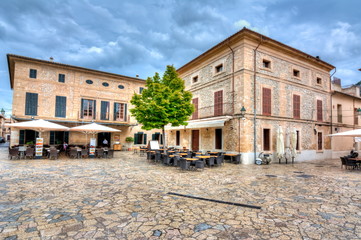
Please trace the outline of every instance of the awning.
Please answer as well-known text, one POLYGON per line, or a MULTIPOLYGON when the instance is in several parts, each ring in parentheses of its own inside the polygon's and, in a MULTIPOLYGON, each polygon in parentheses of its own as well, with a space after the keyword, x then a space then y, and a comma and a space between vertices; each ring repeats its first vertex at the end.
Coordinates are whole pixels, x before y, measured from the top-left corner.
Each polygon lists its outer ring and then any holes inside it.
POLYGON ((170 130, 189 129, 209 128, 222 127, 223 127, 226 121, 227 121, 233 118, 230 116, 224 116, 220 117, 216 117, 204 119, 196 120, 192 120, 188 121, 187 120, 188 124, 187 126, 181 125, 183 126, 173 127, 169 125, 165 126, 165 130, 170 130))

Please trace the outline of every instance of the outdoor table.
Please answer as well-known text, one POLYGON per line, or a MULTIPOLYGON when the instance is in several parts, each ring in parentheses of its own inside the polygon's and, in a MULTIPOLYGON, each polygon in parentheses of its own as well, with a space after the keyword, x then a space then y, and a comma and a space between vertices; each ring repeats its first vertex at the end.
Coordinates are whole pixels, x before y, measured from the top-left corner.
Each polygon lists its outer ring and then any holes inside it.
POLYGON ((139 152, 140 156, 144 156, 145 152, 146 152, 147 148, 140 148, 140 151, 139 152))
POLYGON ((19 153, 19 157, 20 159, 24 158, 26 150, 26 147, 22 146, 21 145, 18 149, 19 153))
POLYGON ((209 154, 218 154, 220 152, 209 152, 209 154))
POLYGON ((196 158, 184 158, 185 160, 190 161, 196 161, 200 159, 196 158))

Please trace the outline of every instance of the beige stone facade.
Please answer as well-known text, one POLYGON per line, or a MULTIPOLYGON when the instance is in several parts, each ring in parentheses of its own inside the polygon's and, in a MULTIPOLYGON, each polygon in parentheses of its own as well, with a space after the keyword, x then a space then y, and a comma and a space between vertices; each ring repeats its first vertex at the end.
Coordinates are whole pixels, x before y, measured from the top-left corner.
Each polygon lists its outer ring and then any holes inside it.
MULTIPOLYGON (((145 87, 145 80, 133 77, 131 77, 73 66, 55 62, 8 54, 8 60, 10 75, 11 86, 13 90, 13 101, 12 116, 14 120, 21 121, 36 119, 44 119, 70 127, 86 123, 94 122, 122 130, 122 133, 112 133, 110 139, 111 145, 115 142, 125 143, 125 138, 129 136, 133 137, 134 133, 141 132, 148 135, 148 141, 151 133, 141 130, 135 119, 130 116, 129 108, 131 107, 129 102, 134 92, 139 93, 141 88, 145 87), (37 96, 36 114, 28 112, 35 111, 33 102, 27 103, 27 98, 29 93, 37 96), (58 106, 64 111, 57 113, 57 97, 61 97, 64 101, 62 106, 58 106), (26 106, 31 109, 26 109, 26 106)), ((69 132, 69 144, 84 144, 86 140, 85 134, 75 132, 69 132)), ((19 131, 12 131, 11 145, 19 144, 19 131)), ((50 143, 50 132, 41 135, 44 139, 45 144, 50 143)))
MULTIPOLYGON (((361 127, 361 120, 356 110, 361 107, 360 87, 355 85, 349 87, 341 88, 341 81, 338 79, 332 82, 332 133, 336 133, 343 132, 356 129, 361 127)), ((354 138, 352 137, 332 137, 332 144, 333 156, 334 158, 346 155, 348 155, 351 149, 354 148, 359 151, 360 151, 359 143, 355 143, 354 138)))
MULTIPOLYGON (((297 160, 323 159, 331 156, 331 143, 329 138, 331 122, 331 110, 330 72, 334 67, 326 62, 247 29, 243 29, 177 70, 185 81, 187 90, 192 92, 194 98, 198 98, 198 119, 204 120, 204 125, 198 125, 199 129, 193 128, 179 129, 181 137, 181 146, 192 148, 194 137, 192 131, 199 130, 199 150, 220 150, 227 152, 242 152, 242 163, 247 164, 254 163, 254 146, 256 141, 256 153, 263 152, 274 153, 276 149, 276 130, 281 125, 285 133, 294 128, 298 131, 298 155, 297 160), (211 118, 215 116, 215 92, 223 90, 222 113, 220 117, 231 117, 218 126, 210 127, 212 122, 211 118), (299 96, 299 117, 294 117, 294 95, 299 96), (216 148, 217 139, 216 135, 217 129, 222 142, 221 149, 216 148), (247 111, 243 121, 240 110, 243 106, 247 111), (263 96, 266 90, 271 92, 269 99, 263 96), (265 114, 267 103, 271 105, 269 109, 270 114, 265 114)), ((168 133, 169 145, 176 145, 176 129, 170 129, 168 133)), ((193 122, 201 120, 190 120, 190 126, 193 122)))

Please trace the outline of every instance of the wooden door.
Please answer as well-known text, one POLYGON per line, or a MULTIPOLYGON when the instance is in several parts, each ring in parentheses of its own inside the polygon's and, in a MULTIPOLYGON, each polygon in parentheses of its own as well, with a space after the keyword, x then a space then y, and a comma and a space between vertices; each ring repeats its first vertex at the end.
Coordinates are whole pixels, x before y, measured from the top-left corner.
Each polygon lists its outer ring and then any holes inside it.
POLYGON ((192 151, 198 151, 199 149, 199 130, 192 130, 192 151))

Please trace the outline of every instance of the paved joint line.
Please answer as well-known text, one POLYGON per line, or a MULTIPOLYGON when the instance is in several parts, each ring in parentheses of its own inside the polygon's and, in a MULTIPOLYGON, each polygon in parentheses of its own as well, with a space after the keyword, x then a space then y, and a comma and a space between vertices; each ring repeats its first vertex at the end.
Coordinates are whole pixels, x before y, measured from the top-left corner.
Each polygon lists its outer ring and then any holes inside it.
POLYGON ((181 194, 177 193, 169 192, 166 194, 173 195, 189 198, 201 200, 213 202, 226 204, 231 205, 237 206, 250 208, 257 209, 261 209, 261 207, 259 206, 245 204, 230 202, 218 200, 211 199, 199 197, 188 195, 181 194))

